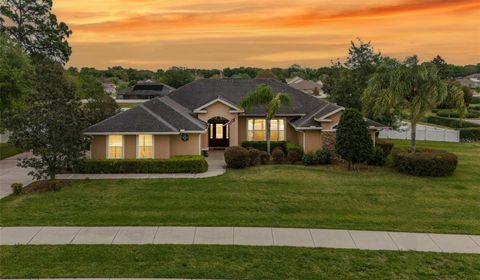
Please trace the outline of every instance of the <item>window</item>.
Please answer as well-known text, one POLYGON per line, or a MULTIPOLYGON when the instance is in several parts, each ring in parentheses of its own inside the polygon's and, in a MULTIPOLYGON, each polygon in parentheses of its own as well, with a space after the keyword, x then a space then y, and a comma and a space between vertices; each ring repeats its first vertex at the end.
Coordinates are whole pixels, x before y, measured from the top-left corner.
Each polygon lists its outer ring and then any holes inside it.
MULTIPOLYGON (((247 141, 266 141, 266 119, 247 119, 247 141)), ((274 119, 270 121, 270 139, 273 141, 285 141, 285 127, 283 119, 274 119)))
POLYGON ((213 139, 213 124, 209 124, 210 134, 209 132, 210 136, 210 139, 213 139))
POLYGON ((137 143, 138 147, 137 156, 140 160, 141 159, 153 158, 153 136, 151 135, 138 135, 138 139, 137 143))
POLYGON ((123 157, 123 136, 121 135, 109 135, 108 138, 108 158, 111 159, 122 159, 123 157))
POLYGON ((223 139, 223 124, 221 123, 216 123, 215 126, 216 126, 215 129, 215 138, 218 139, 223 139))

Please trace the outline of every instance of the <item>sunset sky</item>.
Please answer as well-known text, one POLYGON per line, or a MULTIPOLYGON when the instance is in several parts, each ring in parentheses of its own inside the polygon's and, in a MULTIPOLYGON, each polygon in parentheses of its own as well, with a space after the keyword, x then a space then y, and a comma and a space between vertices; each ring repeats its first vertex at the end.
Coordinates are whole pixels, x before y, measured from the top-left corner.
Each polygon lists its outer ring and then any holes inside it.
POLYGON ((101 68, 117 65, 147 69, 167 68, 174 65, 187 67, 216 68, 243 66, 272 67, 285 67, 295 63, 310 67, 329 66, 331 60, 345 57, 351 40, 359 37, 366 41, 372 41, 377 49, 387 55, 400 58, 417 53, 421 59, 428 60, 440 53, 449 63, 462 64, 480 63, 480 0, 316 0, 277 1, 269 0, 246 1, 242 0, 211 1, 181 0, 54 0, 54 12, 60 20, 66 22, 74 32, 69 41, 74 51, 68 65, 77 67, 90 66, 101 68))

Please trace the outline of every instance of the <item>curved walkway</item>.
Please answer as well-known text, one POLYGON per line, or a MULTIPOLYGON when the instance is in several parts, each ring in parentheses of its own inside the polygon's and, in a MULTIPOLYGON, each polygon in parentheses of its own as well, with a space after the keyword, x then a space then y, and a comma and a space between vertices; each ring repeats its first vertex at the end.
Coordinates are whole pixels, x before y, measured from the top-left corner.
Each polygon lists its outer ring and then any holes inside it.
POLYGON ((5 227, 0 229, 0 245, 31 244, 49 244, 53 245, 74 244, 191 244, 273 246, 344 248, 369 250, 420 251, 455 253, 471 253, 480 254, 480 235, 417 233, 322 229, 250 227, 186 227, 156 226, 144 227, 138 226, 136 227, 5 227))
MULTIPOLYGON (((188 173, 156 174, 61 174, 56 177, 59 179, 68 179, 72 180, 79 179, 149 179, 174 178, 204 178, 218 176, 223 174, 226 172, 224 159, 223 155, 223 151, 211 151, 210 156, 206 158, 208 163, 208 171, 203 173, 188 173)), ((27 185, 35 181, 27 173, 32 170, 23 168, 17 166, 18 158, 24 158, 32 155, 29 153, 22 153, 0 161, 0 199, 9 195, 12 193, 11 186, 12 183, 22 183, 23 185, 27 185)))

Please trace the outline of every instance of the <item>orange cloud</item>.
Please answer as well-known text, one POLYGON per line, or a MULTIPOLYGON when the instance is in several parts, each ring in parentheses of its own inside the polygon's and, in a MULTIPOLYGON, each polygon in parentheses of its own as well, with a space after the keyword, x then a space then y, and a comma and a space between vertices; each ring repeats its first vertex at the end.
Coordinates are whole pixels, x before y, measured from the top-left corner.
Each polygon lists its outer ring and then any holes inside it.
POLYGON ((439 53, 452 63, 475 63, 480 61, 480 31, 479 26, 480 0, 426 0, 422 1, 406 0, 345 0, 341 1, 325 0, 298 0, 294 2, 282 0, 213 0, 208 2, 197 0, 173 1, 135 0, 55 0, 54 11, 60 19, 68 23, 74 33, 70 39, 73 49, 70 65, 106 67, 116 64, 149 68, 167 67, 173 65, 181 65, 195 67, 219 67, 249 65, 266 67, 283 66, 296 62, 310 66, 326 65, 332 59, 345 56, 349 41, 357 37, 373 41, 374 45, 387 54, 399 57, 414 53, 427 60, 439 53))

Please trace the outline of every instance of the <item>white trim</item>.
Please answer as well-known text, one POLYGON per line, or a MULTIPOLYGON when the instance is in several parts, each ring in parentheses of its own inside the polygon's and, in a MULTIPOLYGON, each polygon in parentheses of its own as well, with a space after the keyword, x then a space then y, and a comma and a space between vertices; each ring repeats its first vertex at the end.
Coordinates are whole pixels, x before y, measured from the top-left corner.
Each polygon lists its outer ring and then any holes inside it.
POLYGON ((315 126, 307 127, 298 127, 294 125, 292 124, 294 123, 288 122, 296 131, 309 130, 324 130, 320 127, 313 127, 315 126))
MULTIPOLYGON (((276 114, 276 117, 299 117, 304 116, 307 114, 276 114)), ((245 117, 261 117, 265 118, 267 116, 264 114, 240 114, 240 116, 245 117)))
MULTIPOLYGON (((113 135, 117 135, 121 136, 122 142, 122 157, 120 158, 119 159, 125 159, 125 139, 124 135, 120 134, 111 134, 113 135)), ((107 135, 106 140, 106 159, 112 159, 112 158, 109 157, 109 136, 111 135, 107 135)), ((119 158, 113 158, 116 159, 117 159, 119 158)))
POLYGON ((202 130, 204 131, 193 131, 165 132, 90 132, 84 133, 82 134, 89 135, 135 135, 142 134, 161 135, 178 135, 182 133, 192 134, 194 133, 198 133, 202 134, 207 132, 207 130, 202 130))
POLYGON ((303 135, 303 150, 306 150, 306 140, 305 137, 306 139, 305 135, 305 131, 301 131, 303 135))
POLYGON ((320 122, 330 122, 333 120, 329 119, 324 119, 314 118, 315 121, 320 122))
MULTIPOLYGON (((265 120, 266 123, 266 118, 258 117, 249 117, 251 118, 246 118, 245 132, 246 138, 244 141, 250 142, 255 141, 267 141, 265 140, 248 140, 248 120, 251 119, 253 120, 258 119, 265 120)), ((272 141, 287 141, 287 124, 291 123, 289 122, 288 122, 286 118, 277 118, 277 117, 271 120, 278 120, 282 119, 284 122, 284 140, 275 140, 269 139, 272 141)), ((265 129, 265 136, 266 134, 266 127, 265 129)), ((277 131, 279 131, 278 128, 277 131)), ((253 131, 255 131, 254 129, 253 131)))
POLYGON ((237 112, 245 112, 242 109, 229 102, 226 101, 218 97, 217 98, 197 108, 192 111, 195 113, 206 113, 207 111, 203 109, 217 102, 223 103, 225 105, 233 109, 237 112))
POLYGON ((201 140, 201 136, 199 133, 198 137, 199 137, 198 141, 199 143, 198 148, 199 146, 199 155, 202 155, 201 142, 202 138, 201 140))
POLYGON ((319 118, 314 118, 317 122, 318 120, 316 119, 322 120, 320 119, 324 119, 338 112, 345 110, 346 109, 342 107, 340 108, 339 108, 319 118))
POLYGON ((150 134, 138 134, 136 138, 136 159, 154 159, 155 157, 155 139, 154 135, 150 134), (139 158, 139 149, 140 147, 138 143, 139 143, 139 136, 142 135, 151 135, 152 137, 152 157, 150 158, 139 158))

